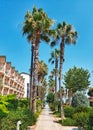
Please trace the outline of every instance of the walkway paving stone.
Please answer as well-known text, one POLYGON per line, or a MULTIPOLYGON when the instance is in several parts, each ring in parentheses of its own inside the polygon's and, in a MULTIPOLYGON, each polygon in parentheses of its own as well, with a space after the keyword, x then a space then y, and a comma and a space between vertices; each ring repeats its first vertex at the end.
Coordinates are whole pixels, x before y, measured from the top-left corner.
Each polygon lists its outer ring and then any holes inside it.
POLYGON ((39 117, 37 122, 36 125, 35 130, 79 130, 75 127, 67 127, 63 126, 58 123, 57 124, 57 120, 52 114, 52 113, 49 108, 47 104, 45 108, 46 109, 44 109, 39 117))

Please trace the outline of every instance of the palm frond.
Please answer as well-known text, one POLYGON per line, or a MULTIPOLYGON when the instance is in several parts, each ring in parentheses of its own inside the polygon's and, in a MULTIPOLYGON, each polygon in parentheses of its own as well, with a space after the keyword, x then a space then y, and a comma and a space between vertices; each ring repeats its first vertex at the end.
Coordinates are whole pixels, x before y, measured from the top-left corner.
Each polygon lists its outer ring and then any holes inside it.
POLYGON ((56 45, 57 45, 57 40, 56 39, 50 43, 50 46, 53 47, 56 45))
POLYGON ((50 40, 49 36, 45 35, 42 35, 40 36, 41 40, 42 40, 48 43, 50 42, 50 40))

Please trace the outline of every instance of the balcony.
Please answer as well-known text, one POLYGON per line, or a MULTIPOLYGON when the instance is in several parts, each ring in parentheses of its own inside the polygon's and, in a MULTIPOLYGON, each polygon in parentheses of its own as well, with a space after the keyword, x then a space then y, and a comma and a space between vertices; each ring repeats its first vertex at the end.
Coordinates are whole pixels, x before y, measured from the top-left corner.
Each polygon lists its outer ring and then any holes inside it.
POLYGON ((10 73, 9 70, 5 70, 5 75, 9 77, 10 77, 10 73))
POLYGON ((0 64, 0 72, 3 72, 4 74, 4 66, 1 66, 0 64))

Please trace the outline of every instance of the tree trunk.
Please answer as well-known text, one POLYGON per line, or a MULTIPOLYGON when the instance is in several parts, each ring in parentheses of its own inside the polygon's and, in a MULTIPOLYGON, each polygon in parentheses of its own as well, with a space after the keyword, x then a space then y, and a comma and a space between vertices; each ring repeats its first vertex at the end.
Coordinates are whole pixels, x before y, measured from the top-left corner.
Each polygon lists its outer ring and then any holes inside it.
POLYGON ((64 59, 64 46, 65 48, 64 43, 64 37, 62 37, 62 41, 60 45, 60 63, 59 76, 59 82, 60 96, 60 106, 61 116, 62 120, 64 117, 64 113, 62 99, 63 99, 62 94, 61 88, 62 86, 62 70, 64 59))
POLYGON ((31 47, 32 52, 31 57, 31 61, 30 74, 30 110, 32 110, 32 100, 33 88, 33 64, 34 52, 34 44, 32 42, 32 49, 31 47))
POLYGON ((36 35, 35 47, 35 51, 34 62, 34 71, 33 84, 33 96, 32 103, 33 105, 32 106, 34 107, 32 108, 34 113, 36 113, 36 99, 37 93, 38 79, 38 54, 39 42, 40 36, 40 32, 38 31, 36 35))
MULTIPOLYGON (((57 75, 58 63, 58 59, 56 57, 55 62, 55 94, 54 98, 55 102, 57 101, 57 75)), ((57 108, 56 107, 56 103, 55 105, 55 111, 57 108)))

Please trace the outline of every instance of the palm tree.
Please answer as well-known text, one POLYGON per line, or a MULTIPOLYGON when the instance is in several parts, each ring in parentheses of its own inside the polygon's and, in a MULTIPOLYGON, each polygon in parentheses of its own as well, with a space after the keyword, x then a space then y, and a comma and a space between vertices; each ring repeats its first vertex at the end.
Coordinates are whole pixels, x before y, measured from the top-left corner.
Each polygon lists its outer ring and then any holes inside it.
POLYGON ((55 87, 55 80, 53 79, 53 75, 51 75, 47 78, 49 78, 48 83, 49 89, 49 93, 52 92, 50 93, 54 93, 55 87))
POLYGON ((23 31, 25 27, 25 33, 29 35, 27 36, 30 36, 30 38, 33 42, 34 40, 34 62, 33 81, 33 93, 32 106, 33 112, 36 112, 36 92, 38 77, 38 51, 39 45, 42 39, 43 40, 47 42, 51 41, 50 40, 49 36, 51 35, 52 37, 55 33, 55 31, 50 29, 54 22, 53 20, 49 18, 45 12, 41 8, 37 9, 38 8, 34 7, 32 13, 31 12, 27 12, 26 16, 25 17, 25 21, 23 29, 23 31))
POLYGON ((30 13, 29 11, 28 11, 25 16, 25 21, 23 27, 23 35, 27 35, 28 42, 32 43, 31 44, 31 53, 32 51, 31 55, 31 59, 30 72, 30 103, 29 106, 31 111, 33 107, 32 108, 32 104, 33 90, 33 63, 34 55, 34 51, 35 41, 34 43, 35 39, 35 35, 34 32, 30 31, 32 30, 32 25, 34 21, 32 23, 31 25, 30 20, 31 18, 33 20, 33 18, 30 13))
POLYGON ((47 81, 45 77, 44 77, 42 81, 41 93, 40 94, 41 101, 45 102, 44 101, 47 90, 47 81))
POLYGON ((51 52, 51 56, 49 60, 49 62, 52 62, 50 63, 55 64, 54 77, 55 75, 55 100, 56 100, 57 86, 57 79, 58 73, 57 75, 58 71, 58 62, 60 54, 60 50, 56 49, 55 50, 51 52))
POLYGON ((66 22, 62 22, 64 23, 60 23, 57 25, 56 32, 57 32, 56 39, 51 43, 51 47, 52 46, 59 42, 56 41, 61 41, 60 46, 60 60, 59 75, 59 80, 60 94, 60 98, 61 112, 61 118, 64 118, 64 114, 62 102, 62 95, 61 91, 62 81, 61 83, 62 79, 62 70, 64 59, 64 54, 65 44, 69 45, 70 44, 76 44, 77 34, 77 33, 74 29, 72 25, 70 24, 67 25, 66 22))
POLYGON ((45 65, 44 61, 40 60, 42 61, 38 61, 38 83, 37 92, 37 96, 39 96, 40 98, 42 87, 43 87, 43 83, 45 80, 45 76, 46 76, 48 72, 48 68, 46 64, 45 65))

